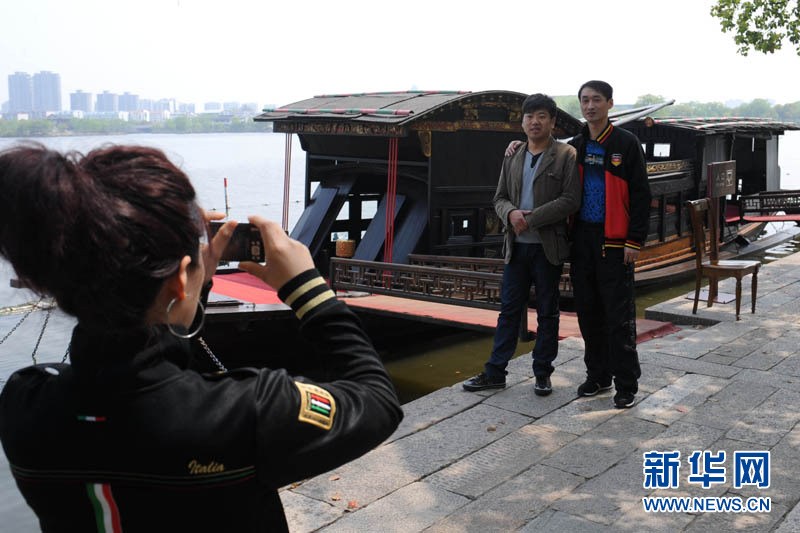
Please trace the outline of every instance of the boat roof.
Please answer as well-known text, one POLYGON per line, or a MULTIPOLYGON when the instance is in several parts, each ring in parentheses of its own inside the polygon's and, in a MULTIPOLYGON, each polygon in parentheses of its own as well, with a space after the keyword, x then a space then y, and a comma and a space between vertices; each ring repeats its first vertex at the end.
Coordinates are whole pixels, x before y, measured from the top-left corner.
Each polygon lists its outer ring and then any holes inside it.
POLYGON ((698 132, 704 132, 710 134, 740 132, 765 133, 781 133, 787 130, 800 130, 800 124, 775 120, 767 118, 743 117, 711 117, 707 118, 695 117, 668 117, 666 118, 654 118, 654 125, 665 125, 698 132))
MULTIPOLYGON (((432 91, 412 90, 362 93, 329 94, 319 95, 277 108, 265 108, 262 114, 255 117, 255 121, 270 121, 276 123, 276 131, 303 133, 315 132, 308 125, 327 123, 361 125, 360 134, 405 134, 407 129, 418 129, 425 121, 425 129, 451 131, 462 129, 497 131, 520 130, 520 107, 527 95, 519 92, 495 90, 478 92, 462 91, 432 91), (380 125, 395 126, 395 128, 368 128, 380 125)), ((559 110, 556 124, 557 136, 563 137, 576 135, 582 126, 581 122, 564 111, 559 110)), ((317 132, 353 134, 356 130, 349 128, 338 131, 323 131, 321 127, 317 132)))

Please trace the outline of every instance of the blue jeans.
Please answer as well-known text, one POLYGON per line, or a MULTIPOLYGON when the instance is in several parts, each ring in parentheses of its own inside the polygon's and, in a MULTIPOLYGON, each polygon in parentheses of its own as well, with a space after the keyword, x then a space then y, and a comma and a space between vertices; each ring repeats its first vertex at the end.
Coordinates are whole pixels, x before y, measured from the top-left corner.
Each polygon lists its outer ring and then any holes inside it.
POLYGON ((489 360, 485 365, 485 372, 492 377, 504 376, 506 367, 516 348, 522 313, 527 311, 531 283, 535 284, 537 318, 538 322, 535 345, 532 354, 533 359, 532 368, 535 376, 549 376, 553 371, 552 361, 556 358, 558 349, 559 309, 559 282, 562 271, 562 265, 553 265, 548 261, 540 244, 516 243, 510 261, 504 268, 501 293, 501 310, 498 318, 493 349, 489 360))

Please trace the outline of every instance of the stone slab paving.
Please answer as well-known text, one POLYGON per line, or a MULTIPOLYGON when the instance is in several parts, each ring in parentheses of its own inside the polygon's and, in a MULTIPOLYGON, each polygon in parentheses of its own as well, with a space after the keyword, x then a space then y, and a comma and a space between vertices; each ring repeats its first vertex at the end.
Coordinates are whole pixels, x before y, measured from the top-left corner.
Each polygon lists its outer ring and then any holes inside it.
POLYGON ((482 401, 482 396, 465 394, 460 383, 452 387, 443 388, 403 405, 404 418, 400 425, 386 442, 391 442, 426 428, 442 420, 466 410, 482 401))
POLYGON ((459 461, 429 476, 426 481, 455 493, 475 498, 532 466, 559 449, 564 445, 576 437, 572 434, 547 428, 527 425, 501 439, 494 442, 459 461))
POLYGON ((404 533, 411 531, 421 531, 457 509, 469 503, 468 499, 424 482, 415 482, 396 491, 358 512, 350 513, 331 525, 321 530, 326 533, 345 532, 390 532, 404 533), (413 513, 408 512, 413 508, 413 513))
POLYGON ((705 402, 707 398, 722 389, 727 384, 726 380, 715 377, 697 374, 687 374, 677 380, 673 383, 657 391, 632 408, 631 412, 634 416, 662 424, 667 425, 683 417, 689 411, 705 402))
POLYGON ((561 448, 561 449, 544 460, 543 464, 549 465, 580 476, 589 478, 597 475, 616 464, 637 448, 640 441, 647 440, 667 429, 662 425, 637 418, 628 413, 614 417, 561 448))
POLYGON ((493 531, 512 531, 522 526, 546 509, 554 502, 568 494, 585 480, 581 477, 570 474, 561 470, 542 465, 536 465, 489 492, 436 523, 425 532, 437 533, 452 532, 470 532, 483 533, 493 531))

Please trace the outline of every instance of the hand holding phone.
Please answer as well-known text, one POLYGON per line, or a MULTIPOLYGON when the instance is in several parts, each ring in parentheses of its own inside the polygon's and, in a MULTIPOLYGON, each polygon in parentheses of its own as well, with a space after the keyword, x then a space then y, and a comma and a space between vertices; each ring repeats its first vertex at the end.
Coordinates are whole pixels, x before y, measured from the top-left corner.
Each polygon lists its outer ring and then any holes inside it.
MULTIPOLYGON (((264 246, 259 228, 249 223, 239 223, 235 228, 230 240, 220 256, 220 260, 225 261, 250 261, 260 263, 265 261, 264 246)), ((210 226, 212 238, 223 224, 223 223, 215 221, 211 221, 210 226)))
POLYGON ((261 279, 275 289, 279 289, 287 282, 299 274, 314 267, 314 262, 307 247, 301 243, 289 237, 279 225, 260 216, 250 216, 249 221, 260 230, 263 238, 265 252, 267 259, 267 265, 261 265, 254 262, 243 262, 239 264, 239 268, 261 279))

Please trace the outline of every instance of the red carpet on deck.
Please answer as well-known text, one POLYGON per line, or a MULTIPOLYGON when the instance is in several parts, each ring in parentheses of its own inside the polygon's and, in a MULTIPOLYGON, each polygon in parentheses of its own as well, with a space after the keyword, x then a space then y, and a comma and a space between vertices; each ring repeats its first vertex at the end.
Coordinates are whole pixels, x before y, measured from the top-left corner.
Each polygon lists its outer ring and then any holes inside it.
POLYGON ((276 291, 261 280, 245 272, 231 274, 215 275, 213 278, 213 285, 212 292, 221 295, 247 302, 258 304, 272 304, 281 303, 276 291))
MULTIPOLYGON (((410 321, 423 316, 428 322, 438 322, 444 325, 457 326, 467 324, 492 331, 496 326, 498 311, 470 307, 381 295, 371 295, 357 298, 342 298, 349 306, 402 318, 406 316, 410 321)), ((259 304, 281 303, 275 290, 259 279, 246 273, 214 275, 213 293, 244 301, 259 304)), ((637 342, 639 343, 679 330, 670 323, 643 319, 637 319, 637 342)), ((575 313, 561 312, 559 332, 559 338, 572 337, 581 337, 575 313)), ((528 309, 528 326, 530 331, 535 331, 537 323, 536 310, 528 309)))

